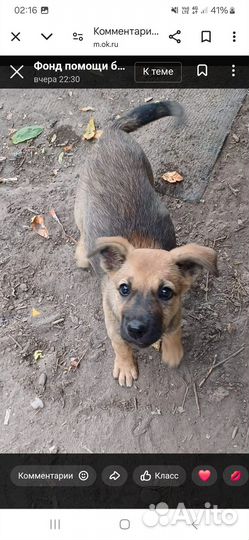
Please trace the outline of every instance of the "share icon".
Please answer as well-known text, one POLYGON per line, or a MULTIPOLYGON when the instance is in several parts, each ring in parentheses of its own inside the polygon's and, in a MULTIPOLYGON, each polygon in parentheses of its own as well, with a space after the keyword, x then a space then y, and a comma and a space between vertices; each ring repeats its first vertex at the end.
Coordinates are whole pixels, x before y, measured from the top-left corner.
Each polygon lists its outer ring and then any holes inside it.
POLYGON ((174 37, 181 34, 181 30, 177 30, 174 34, 170 34, 169 37, 169 39, 174 39, 178 44, 181 43, 181 39, 174 37))

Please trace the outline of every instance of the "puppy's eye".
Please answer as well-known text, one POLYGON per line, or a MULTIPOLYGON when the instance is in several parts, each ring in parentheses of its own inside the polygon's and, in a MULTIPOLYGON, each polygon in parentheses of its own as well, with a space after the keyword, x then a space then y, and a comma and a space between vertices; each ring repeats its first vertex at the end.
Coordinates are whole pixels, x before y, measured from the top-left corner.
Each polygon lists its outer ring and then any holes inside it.
POLYGON ((165 286, 164 286, 160 288, 158 292, 158 295, 160 299, 167 301, 171 299, 174 293, 173 292, 169 287, 165 286))
POLYGON ((124 283, 119 286, 119 292, 121 295, 122 296, 128 296, 130 294, 130 290, 131 290, 129 285, 125 283, 124 283))

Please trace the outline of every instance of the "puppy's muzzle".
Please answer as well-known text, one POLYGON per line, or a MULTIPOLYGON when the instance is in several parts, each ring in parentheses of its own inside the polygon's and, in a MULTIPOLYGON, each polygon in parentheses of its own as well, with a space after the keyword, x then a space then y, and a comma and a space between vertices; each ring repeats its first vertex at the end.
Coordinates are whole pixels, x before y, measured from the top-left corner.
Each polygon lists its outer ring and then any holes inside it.
POLYGON ((161 337, 162 333, 162 328, 161 321, 150 320, 149 318, 134 318, 130 319, 124 316, 121 326, 121 335, 123 339, 141 348, 149 346, 155 342, 161 337))
POLYGON ((148 324, 147 324, 144 322, 137 319, 134 319, 127 323, 126 327, 128 334, 132 337, 130 338, 138 339, 144 336, 148 330, 148 324))

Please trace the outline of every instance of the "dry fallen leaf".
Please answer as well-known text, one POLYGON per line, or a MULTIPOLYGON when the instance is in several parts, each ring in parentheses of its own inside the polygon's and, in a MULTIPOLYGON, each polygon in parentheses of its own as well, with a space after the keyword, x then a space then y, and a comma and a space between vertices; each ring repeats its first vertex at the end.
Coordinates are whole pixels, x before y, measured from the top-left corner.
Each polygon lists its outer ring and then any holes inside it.
POLYGON ((103 133, 103 130, 97 130, 94 137, 95 140, 99 140, 103 133))
POLYGON ((90 140, 94 138, 96 133, 96 128, 94 119, 93 117, 90 119, 85 132, 83 135, 83 138, 86 140, 90 140))
POLYGON ((65 153, 69 153, 72 152, 73 148, 73 145, 68 145, 67 147, 66 145, 63 149, 65 153))
POLYGON ((94 112, 95 110, 94 108, 90 106, 85 106, 87 107, 83 107, 79 109, 81 112, 90 112, 90 111, 94 112))
POLYGON ((63 231, 66 236, 67 236, 65 232, 64 228, 61 222, 56 213, 54 208, 50 208, 52 209, 49 212, 49 213, 54 220, 59 224, 63 231))
POLYGON ((60 221, 56 213, 54 208, 50 208, 52 209, 49 211, 50 214, 53 218, 54 219, 59 223, 60 223, 60 221))
POLYGON ((161 349, 161 340, 159 340, 153 344, 152 345, 152 346, 155 350, 160 351, 161 349))
POLYGON ((40 316, 41 314, 41 312, 40 311, 35 309, 34 307, 32 310, 32 317, 36 318, 40 316))
POLYGON ((50 142, 53 143, 54 143, 57 137, 56 133, 55 135, 54 133, 53 135, 50 142))
POLYGON ((6 157, 4 157, 0 156, 0 163, 4 162, 6 159, 6 157))
POLYGON ((0 183, 4 184, 11 183, 15 183, 17 181, 17 177, 8 178, 4 178, 0 177, 0 183))
POLYGON ((61 165, 62 164, 64 156, 64 151, 63 151, 59 154, 58 161, 61 165))
POLYGON ((80 364, 80 360, 77 360, 79 359, 73 357, 72 359, 71 357, 70 364, 70 369, 69 367, 70 371, 72 369, 76 369, 78 368, 80 364))
POLYGON ((66 239, 67 239, 73 242, 73 243, 77 243, 77 241, 71 236, 67 234, 62 223, 58 217, 56 213, 54 208, 50 208, 52 209, 49 212, 49 213, 51 216, 60 226, 66 239))
POLYGON ((162 175, 162 179, 167 182, 170 183, 177 183, 183 181, 183 176, 181 175, 176 171, 170 171, 172 172, 168 172, 162 175))
POLYGON ((32 218, 32 220, 31 225, 34 232, 35 232, 44 238, 48 239, 49 237, 49 235, 47 227, 46 228, 43 216, 39 215, 37 215, 32 218))
POLYGON ((33 356, 35 361, 38 361, 43 358, 44 354, 43 356, 43 351, 41 350, 35 350, 33 356))

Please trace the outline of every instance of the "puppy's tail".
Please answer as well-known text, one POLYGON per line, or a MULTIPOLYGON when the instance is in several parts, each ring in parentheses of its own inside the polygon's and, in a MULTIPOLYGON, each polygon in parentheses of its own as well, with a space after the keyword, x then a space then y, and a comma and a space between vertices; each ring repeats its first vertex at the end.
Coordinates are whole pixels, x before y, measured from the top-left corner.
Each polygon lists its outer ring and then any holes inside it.
POLYGON ((164 101, 162 102, 152 103, 143 105, 136 108, 131 111, 125 115, 114 121, 113 127, 119 129, 128 133, 132 132, 141 127, 154 121, 166 116, 173 116, 177 117, 178 121, 184 121, 184 110, 182 106, 178 103, 173 101, 164 101))

